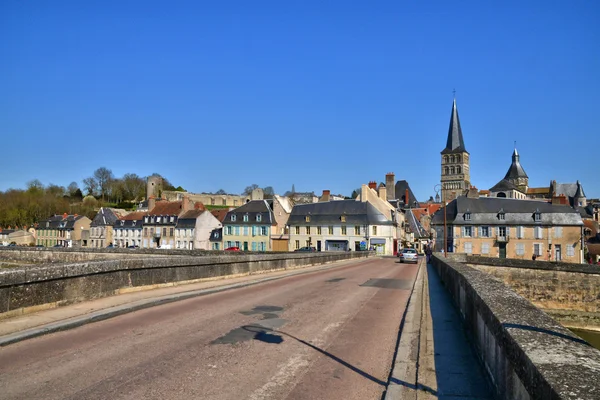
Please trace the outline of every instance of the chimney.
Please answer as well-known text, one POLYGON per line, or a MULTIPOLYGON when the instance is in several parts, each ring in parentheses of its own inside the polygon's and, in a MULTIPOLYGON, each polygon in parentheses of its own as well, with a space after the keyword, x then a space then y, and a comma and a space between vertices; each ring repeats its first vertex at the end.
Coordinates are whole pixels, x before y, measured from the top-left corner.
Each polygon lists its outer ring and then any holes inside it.
POLYGON ((330 190, 323 190, 323 192, 322 196, 320 200, 321 202, 325 202, 330 201, 330 190))
POLYGON ((386 186, 382 185, 380 185, 379 188, 379 198, 385 201, 387 201, 387 190, 386 186))
POLYGON ((151 212, 155 206, 156 204, 156 200, 154 196, 150 196, 148 200, 148 211, 151 212))
POLYGON ((405 191, 405 205, 409 206, 410 204, 410 200, 408 187, 405 191))
POLYGON ((377 189, 377 185, 376 181, 370 181, 368 185, 369 188, 375 190, 377 189))
POLYGON ((386 174, 386 182, 387 196, 387 200, 394 200, 396 199, 395 188, 395 176, 393 172, 389 172, 391 173, 386 174))
POLYGON ((191 204, 190 200, 188 196, 183 196, 182 202, 182 206, 183 212, 185 212, 190 210, 193 208, 191 204))
POLYGON ((63 215, 63 219, 66 219, 68 216, 69 215, 65 212, 63 215))

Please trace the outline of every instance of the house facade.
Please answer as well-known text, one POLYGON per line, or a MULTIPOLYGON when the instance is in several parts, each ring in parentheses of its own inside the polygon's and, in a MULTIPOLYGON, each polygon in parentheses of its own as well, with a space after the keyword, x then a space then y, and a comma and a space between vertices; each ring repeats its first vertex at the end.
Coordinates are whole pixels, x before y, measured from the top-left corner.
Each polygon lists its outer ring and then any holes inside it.
MULTIPOLYGON (((144 215, 142 235, 142 248, 175 248, 175 231, 179 216, 190 210, 194 209, 194 203, 190 201, 188 197, 184 197, 182 201, 176 201, 172 202, 166 201, 157 201, 153 198, 149 198, 149 209, 151 210, 144 215)), ((198 204, 203 209, 202 204, 198 204)))
POLYGON ((208 211, 202 210, 190 210, 179 217, 177 223, 175 231, 175 248, 192 250, 194 249, 211 250, 212 248, 210 239, 212 231, 222 226, 219 220, 208 211))
POLYGON ((144 212, 134 212, 126 215, 115 221, 113 225, 113 243, 115 247, 124 248, 135 246, 140 247, 142 244, 144 212))
POLYGON ((115 223, 118 219, 127 215, 127 211, 121 209, 117 209, 102 207, 95 216, 90 225, 89 247, 98 248, 104 248, 114 243, 113 234, 113 228, 115 223))
POLYGON ((74 247, 85 246, 89 245, 82 240, 82 231, 90 229, 91 220, 85 216, 77 215, 70 215, 66 214, 60 215, 55 215, 47 219, 40 222, 37 229, 37 239, 36 244, 41 246, 52 247, 57 245, 63 247, 74 247))
POLYGON ((253 200, 240 207, 228 212, 223 224, 223 248, 237 247, 244 251, 272 251, 271 233, 272 229, 276 225, 272 210, 266 200, 253 200))
MULTIPOLYGON (((583 223, 578 211, 567 205, 558 205, 532 200, 507 199, 503 198, 470 198, 462 196, 449 203, 446 208, 447 244, 447 251, 503 258, 532 259, 534 255, 541 260, 579 263, 583 262, 583 223)), ((433 216, 432 224, 436 233, 435 249, 440 252, 444 247, 444 208, 433 216)))

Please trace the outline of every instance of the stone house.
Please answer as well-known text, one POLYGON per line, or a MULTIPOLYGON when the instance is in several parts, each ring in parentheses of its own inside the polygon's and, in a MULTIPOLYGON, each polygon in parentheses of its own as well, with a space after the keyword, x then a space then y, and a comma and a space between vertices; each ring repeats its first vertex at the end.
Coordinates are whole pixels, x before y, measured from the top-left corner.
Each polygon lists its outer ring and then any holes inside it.
MULTIPOLYGON (((447 251, 502 258, 531 259, 534 255, 541 260, 581 263, 583 259, 583 223, 578 211, 567 205, 559 205, 538 201, 501 198, 470 198, 462 196, 449 203, 446 208, 447 242, 447 251)), ((431 220, 436 233, 435 250, 440 251, 444 248, 443 208, 431 220)))
POLYGON ((132 246, 136 246, 141 247, 142 243, 143 224, 145 212, 134 212, 126 215, 115 221, 113 225, 113 242, 115 247, 126 248, 132 246))
POLYGON ((33 246, 36 242, 34 234, 30 231, 22 229, 19 229, 12 232, 8 235, 8 243, 14 243, 19 246, 33 246))
POLYGON ((97 248, 104 248, 114 243, 113 234, 113 227, 116 221, 128 214, 128 212, 122 209, 101 207, 97 214, 92 220, 90 227, 90 247, 97 248))
POLYGON ((276 224, 272 209, 266 200, 253 200, 240 207, 228 212, 223 224, 223 248, 238 247, 244 251, 272 251, 272 246, 271 235, 272 229, 276 224))
POLYGON ((55 215, 47 219, 40 222, 37 229, 37 245, 52 247, 57 245, 63 247, 71 247, 86 246, 87 244, 82 241, 82 231, 90 229, 91 220, 85 216, 77 215, 70 215, 66 214, 60 215, 55 215))
MULTIPOLYGON (((179 217, 194 208, 194 202, 190 201, 188 197, 184 197, 182 201, 176 201, 172 202, 166 201, 157 201, 153 198, 149 198, 149 210, 145 215, 143 220, 142 243, 142 248, 175 248, 175 230, 179 217)), ((202 204, 198 203, 199 209, 204 209, 202 204)))
POLYGON ((274 198, 267 201, 272 210, 273 217, 275 222, 271 229, 271 233, 272 251, 279 251, 288 252, 289 240, 288 220, 293 208, 291 200, 287 197, 276 195, 272 197, 274 198))
POLYGON ((190 250, 197 249, 208 250, 212 249, 210 240, 212 231, 222 226, 221 222, 213 215, 209 211, 194 209, 186 212, 178 218, 175 230, 175 249, 186 249, 190 250))

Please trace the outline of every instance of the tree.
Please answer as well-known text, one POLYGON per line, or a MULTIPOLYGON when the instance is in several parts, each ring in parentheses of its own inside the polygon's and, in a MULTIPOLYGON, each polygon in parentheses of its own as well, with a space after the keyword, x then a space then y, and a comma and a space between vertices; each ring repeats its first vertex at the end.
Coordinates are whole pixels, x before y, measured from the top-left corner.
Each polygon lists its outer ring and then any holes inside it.
POLYGON ((225 195, 227 194, 225 190, 224 189, 220 189, 214 194, 221 195, 225 195))
POLYGON ((95 196, 97 193, 98 188, 98 184, 96 180, 92 177, 88 177, 83 180, 84 190, 86 191, 86 195, 90 195, 95 196))
POLYGON ((100 167, 95 171, 93 175, 98 185, 99 190, 103 200, 109 188, 109 184, 114 178, 112 171, 104 167, 100 167))
POLYGON ((46 188, 46 193, 47 193, 54 197, 60 197, 64 196, 66 191, 64 187, 52 184, 49 184, 46 188))
POLYGON ((356 189, 352 192, 351 197, 353 199, 355 199, 360 196, 361 192, 361 188, 358 188, 356 189))
POLYGON ((264 198, 267 199, 271 199, 274 197, 275 193, 274 189, 272 186, 268 186, 263 188, 264 198))
POLYGON ((137 201, 145 197, 146 185, 145 180, 134 173, 127 173, 122 178, 124 193, 124 199, 137 201))
POLYGON ((27 183, 27 189, 30 190, 42 190, 44 189, 44 185, 37 179, 33 179, 27 183))
POLYGON ((77 183, 73 181, 73 182, 70 183, 67 188, 68 194, 69 196, 73 197, 79 189, 79 187, 77 183))
POLYGON ((259 185, 255 184, 253 184, 251 185, 246 187, 243 192, 242 195, 250 195, 253 191, 255 189, 259 188, 259 185))

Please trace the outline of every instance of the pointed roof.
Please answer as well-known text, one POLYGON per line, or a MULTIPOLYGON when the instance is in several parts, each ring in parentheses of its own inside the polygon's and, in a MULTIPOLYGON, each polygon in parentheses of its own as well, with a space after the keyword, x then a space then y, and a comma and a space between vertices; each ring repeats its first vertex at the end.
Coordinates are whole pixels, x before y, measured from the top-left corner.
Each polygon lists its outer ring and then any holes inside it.
POLYGON ((461 128, 456 104, 456 99, 454 99, 452 109, 447 141, 446 147, 441 153, 443 154, 459 152, 466 152, 468 153, 465 147, 461 128))
POLYGON ((577 184, 577 188, 575 193, 574 198, 584 198, 586 197, 581 184, 578 179, 576 183, 577 184))
POLYGON ((511 179, 524 178, 528 178, 528 177, 520 163, 520 157, 518 153, 516 147, 512 156, 512 163, 504 178, 507 180, 511 179))

